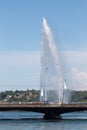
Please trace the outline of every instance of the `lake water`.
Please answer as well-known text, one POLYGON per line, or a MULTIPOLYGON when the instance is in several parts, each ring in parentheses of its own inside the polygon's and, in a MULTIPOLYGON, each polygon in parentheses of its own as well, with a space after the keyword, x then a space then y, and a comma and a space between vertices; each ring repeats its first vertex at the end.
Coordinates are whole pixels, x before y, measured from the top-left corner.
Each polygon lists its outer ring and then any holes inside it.
POLYGON ((62 115, 63 120, 45 120, 43 119, 41 114, 36 113, 20 112, 0 112, 0 130, 87 130, 87 112, 70 113, 62 115))

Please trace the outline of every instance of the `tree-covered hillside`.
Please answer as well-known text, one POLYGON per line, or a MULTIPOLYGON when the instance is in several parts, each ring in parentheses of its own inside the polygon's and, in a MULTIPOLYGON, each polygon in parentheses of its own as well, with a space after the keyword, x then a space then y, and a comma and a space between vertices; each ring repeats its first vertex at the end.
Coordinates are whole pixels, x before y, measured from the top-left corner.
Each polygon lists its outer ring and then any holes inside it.
MULTIPOLYGON (((29 90, 23 91, 24 90, 18 91, 20 90, 12 91, 6 91, 0 92, 0 102, 35 102, 39 101, 40 97, 40 90, 36 90, 32 89, 33 90, 29 90)), ((69 101, 72 102, 87 102, 87 91, 71 91, 68 90, 65 96, 66 96, 66 99, 69 92, 70 92, 70 94, 69 99, 70 97, 69 101)), ((47 95, 49 95, 49 99, 53 99, 52 98, 54 95, 56 100, 57 98, 56 97, 56 93, 55 95, 53 90, 53 92, 51 91, 48 92, 51 93, 47 95)))
POLYGON ((33 90, 19 91, 20 90, 12 91, 8 91, 0 92, 0 101, 3 102, 1 101, 6 102, 28 102, 39 101, 39 98, 40 92, 41 91, 37 90, 31 89, 33 90))

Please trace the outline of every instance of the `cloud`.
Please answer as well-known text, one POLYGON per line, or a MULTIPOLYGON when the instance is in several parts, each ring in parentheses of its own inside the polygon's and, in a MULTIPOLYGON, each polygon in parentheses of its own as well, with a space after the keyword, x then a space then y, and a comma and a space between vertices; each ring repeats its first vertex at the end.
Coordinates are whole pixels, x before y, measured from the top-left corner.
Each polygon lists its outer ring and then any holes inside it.
MULTIPOLYGON (((0 52, 0 88, 1 86, 0 90, 4 88, 4 85, 8 87, 13 85, 13 88, 19 88, 15 86, 20 86, 23 88, 24 84, 25 86, 29 86, 29 89, 32 85, 32 88, 40 88, 40 52, 38 51, 24 52, 20 52, 12 51, 10 52, 0 52)), ((63 69, 63 76, 66 80, 67 86, 68 88, 79 89, 87 89, 87 52, 85 51, 63 51, 60 55, 60 61, 62 61, 62 65, 61 65, 63 69)), ((56 75, 53 75, 52 83, 57 83, 57 79, 58 80, 56 75)), ((53 68, 50 68, 50 65, 48 71, 48 75, 49 77, 49 73, 50 69, 52 72, 53 68)), ((51 65, 51 62, 50 63, 51 65)), ((49 81, 50 83, 50 80, 49 81)))
POLYGON ((87 51, 63 51, 62 53, 61 51, 61 56, 62 54, 63 58, 72 63, 76 63, 74 62, 79 63, 86 62, 87 64, 87 51))
POLYGON ((7 67, 16 67, 21 66, 19 67, 24 66, 31 66, 35 64, 36 64, 36 67, 39 63, 40 65, 40 54, 37 50, 37 52, 32 51, 30 52, 18 52, 12 51, 14 52, 0 52, 0 68, 4 68, 5 69, 7 67))
POLYGON ((40 76, 39 78, 40 72, 40 55, 39 51, 23 52, 18 52, 13 51, 9 52, 0 52, 0 89, 11 88, 18 88, 19 85, 19 89, 24 88, 24 89, 28 87, 28 89, 32 87, 33 88, 39 88, 39 82, 40 76))
POLYGON ((61 51, 60 60, 62 61, 62 65, 63 75, 66 80, 67 86, 69 89, 82 90, 87 90, 87 52, 85 51, 63 51, 62 53, 61 51))
POLYGON ((72 73, 73 85, 74 89, 79 90, 87 90, 87 72, 85 72, 81 71, 76 68, 72 68, 72 73))

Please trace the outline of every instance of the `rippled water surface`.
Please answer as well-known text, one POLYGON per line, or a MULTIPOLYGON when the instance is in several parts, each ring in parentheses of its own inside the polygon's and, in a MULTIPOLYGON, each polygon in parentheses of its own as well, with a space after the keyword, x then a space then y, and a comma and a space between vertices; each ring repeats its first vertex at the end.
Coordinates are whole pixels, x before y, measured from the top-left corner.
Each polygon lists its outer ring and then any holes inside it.
POLYGON ((43 115, 35 113, 21 112, 0 112, 0 130, 87 130, 87 112, 70 113, 62 115, 63 120, 45 120, 41 117, 43 117, 43 115))

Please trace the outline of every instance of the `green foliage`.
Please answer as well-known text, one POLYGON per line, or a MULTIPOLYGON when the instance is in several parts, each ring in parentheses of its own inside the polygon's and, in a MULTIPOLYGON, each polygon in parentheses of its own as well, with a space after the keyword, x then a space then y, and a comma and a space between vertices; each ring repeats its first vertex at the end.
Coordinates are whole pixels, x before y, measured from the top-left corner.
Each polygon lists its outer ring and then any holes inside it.
POLYGON ((71 100, 71 102, 86 102, 87 100, 87 91, 72 91, 71 100))
MULTIPOLYGON (((20 92, 19 90, 13 91, 8 91, 0 92, 0 102, 34 102, 39 101, 40 94, 40 90, 33 90, 35 89, 29 90, 28 89, 25 91, 21 90, 20 92)), ((70 94, 71 92, 71 97, 70 102, 87 102, 87 91, 71 91, 70 94)), ((46 97, 50 100, 53 99, 53 96, 55 100, 59 100, 57 98, 57 93, 55 91, 49 90, 47 93, 48 97, 46 97)))
POLYGON ((13 91, 8 91, 0 92, 0 101, 3 102, 30 102, 39 101, 40 93, 40 91, 38 90, 33 90, 35 89, 29 90, 28 89, 25 91, 21 90, 20 92, 19 90, 13 91))

